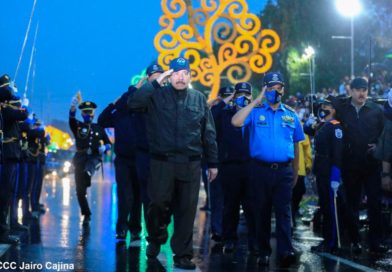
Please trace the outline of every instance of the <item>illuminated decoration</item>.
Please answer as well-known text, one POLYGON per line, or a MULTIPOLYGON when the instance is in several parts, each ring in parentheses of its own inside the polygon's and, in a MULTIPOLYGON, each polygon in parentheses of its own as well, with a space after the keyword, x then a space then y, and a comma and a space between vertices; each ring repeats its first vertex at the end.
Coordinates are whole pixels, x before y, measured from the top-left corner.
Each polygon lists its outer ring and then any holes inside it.
POLYGON ((73 142, 69 134, 55 127, 49 125, 45 127, 45 132, 49 134, 50 136, 50 142, 51 140, 50 148, 48 147, 51 151, 58 149, 68 150, 71 146, 72 146, 73 142))
POLYGON ((146 69, 144 69, 141 73, 141 74, 133 76, 131 79, 130 85, 136 85, 140 80, 146 76, 146 69))
POLYGON ((248 12, 248 6, 245 0, 206 0, 194 1, 200 3, 198 8, 193 8, 191 0, 161 0, 161 6, 164 14, 160 18, 159 23, 162 29, 155 37, 154 42, 155 47, 159 53, 158 62, 164 69, 168 69, 169 62, 176 57, 182 56, 190 60, 193 80, 198 81, 211 90, 209 99, 216 98, 221 82, 221 77, 225 76, 233 84, 239 81, 248 81, 253 73, 265 73, 271 68, 273 60, 272 56, 280 47, 280 38, 274 30, 262 28, 261 22, 257 15, 248 12), (189 24, 182 24, 176 27, 175 22, 179 20, 186 15, 189 24))

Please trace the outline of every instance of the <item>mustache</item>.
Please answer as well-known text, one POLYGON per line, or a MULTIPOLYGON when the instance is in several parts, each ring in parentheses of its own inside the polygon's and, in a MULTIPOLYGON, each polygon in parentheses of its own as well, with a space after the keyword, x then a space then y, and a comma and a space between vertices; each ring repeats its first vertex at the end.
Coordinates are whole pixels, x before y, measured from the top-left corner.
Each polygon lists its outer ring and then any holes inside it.
POLYGON ((176 81, 176 84, 182 83, 180 84, 187 84, 183 81, 176 81))

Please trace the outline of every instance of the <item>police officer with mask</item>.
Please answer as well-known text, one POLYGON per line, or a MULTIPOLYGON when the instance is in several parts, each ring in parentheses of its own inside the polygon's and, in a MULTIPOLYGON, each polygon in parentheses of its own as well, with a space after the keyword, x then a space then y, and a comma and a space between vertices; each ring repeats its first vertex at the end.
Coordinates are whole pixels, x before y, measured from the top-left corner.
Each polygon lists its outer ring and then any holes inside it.
POLYGON ((275 213, 276 223, 277 255, 282 264, 286 265, 295 261, 295 254, 293 250, 291 235, 291 209, 290 209, 292 189, 296 182, 298 173, 298 142, 305 139, 301 124, 296 114, 295 110, 281 103, 281 98, 284 93, 284 83, 282 75, 277 72, 269 72, 264 77, 264 87, 260 94, 255 100, 235 114, 232 119, 232 124, 237 127, 249 127, 250 133, 251 180, 256 222, 256 235, 258 247, 260 254, 258 261, 260 266, 268 266, 271 252, 270 242, 271 228, 271 211, 273 206, 275 213), (266 101, 258 107, 265 95, 266 101))
POLYGON ((147 82, 128 99, 128 106, 132 109, 147 107, 147 116, 146 120, 147 132, 150 145, 151 162, 150 167, 151 178, 148 185, 148 192, 151 200, 148 211, 147 229, 149 235, 147 239, 149 243, 146 252, 150 261, 156 261, 156 257, 159 253, 161 245, 165 243, 168 237, 167 227, 172 214, 174 219, 174 231, 171 241, 171 246, 175 255, 174 264, 177 268, 188 269, 195 269, 195 264, 191 261, 193 254, 192 238, 193 234, 193 225, 196 212, 200 182, 201 158, 203 154, 209 166, 208 173, 210 182, 217 176, 217 151, 215 130, 212 116, 207 104, 205 96, 199 92, 188 87, 191 80, 189 61, 181 57, 171 60, 170 65, 170 70, 163 73, 153 82, 147 82), (169 79, 169 84, 164 86, 165 79, 169 79))
POLYGON ((101 156, 110 149, 110 141, 104 129, 93 121, 95 110, 97 107, 95 103, 90 101, 83 102, 79 105, 79 100, 77 97, 73 97, 69 114, 69 124, 76 141, 76 153, 73 159, 73 163, 75 167, 75 177, 77 197, 83 218, 83 224, 88 226, 91 216, 91 212, 86 198, 87 188, 91 186, 91 179, 95 172, 99 167, 102 160, 101 156), (76 119, 76 107, 78 104, 84 122, 82 122, 76 119))
MULTIPOLYGON (((109 127, 113 127, 115 132, 115 154, 116 152, 115 164, 118 204, 118 218, 116 226, 117 239, 125 239, 129 228, 131 235, 131 240, 136 240, 140 239, 141 225, 141 198, 144 198, 143 204, 145 208, 145 214, 147 214, 148 198, 146 195, 146 180, 138 173, 136 159, 138 155, 138 146, 140 146, 140 129, 138 129, 140 112, 129 112, 127 106, 127 101, 130 95, 138 89, 144 83, 145 77, 135 86, 130 86, 127 91, 117 100, 107 106, 99 116, 98 120, 98 124, 105 128, 109 127)), ((157 64, 153 64, 148 67, 146 71, 149 81, 156 79, 163 71, 162 67, 157 64)))
POLYGON ((367 202, 369 221, 369 251, 372 253, 383 253, 387 251, 387 248, 381 245, 381 179, 380 175, 381 169, 381 162, 374 157, 374 153, 376 145, 384 127, 384 116, 381 107, 368 99, 368 82, 363 78, 354 78, 350 85, 350 91, 351 97, 333 100, 337 113, 337 118, 342 124, 344 136, 343 167, 342 173, 344 190, 346 195, 349 212, 347 223, 350 239, 352 252, 358 254, 362 252, 362 247, 360 243, 359 226, 359 211, 362 195, 363 188, 367 197, 367 202))
POLYGON ((231 119, 235 113, 249 104, 252 99, 252 86, 246 82, 240 82, 235 85, 233 93, 224 99, 211 109, 217 130, 218 139, 217 137, 219 160, 219 176, 212 186, 215 186, 220 183, 223 189, 224 200, 223 217, 223 222, 222 226, 223 230, 224 252, 229 254, 236 248, 237 234, 237 230, 239 221, 240 207, 242 205, 244 209, 248 228, 248 244, 249 252, 253 254, 257 254, 254 243, 255 239, 255 231, 254 220, 250 206, 249 188, 250 182, 249 131, 248 127, 242 128, 234 127, 231 123, 231 119))
POLYGON ((313 171, 316 177, 318 195, 320 208, 323 219, 322 231, 324 240, 319 245, 312 247, 312 251, 321 252, 334 252, 338 247, 338 224, 339 216, 337 216, 337 207, 335 206, 341 179, 341 171, 343 151, 343 133, 341 123, 335 119, 336 111, 330 99, 326 99, 320 102, 318 113, 319 123, 307 122, 305 131, 310 130, 314 130, 315 134, 314 142, 315 148, 315 157, 313 171))

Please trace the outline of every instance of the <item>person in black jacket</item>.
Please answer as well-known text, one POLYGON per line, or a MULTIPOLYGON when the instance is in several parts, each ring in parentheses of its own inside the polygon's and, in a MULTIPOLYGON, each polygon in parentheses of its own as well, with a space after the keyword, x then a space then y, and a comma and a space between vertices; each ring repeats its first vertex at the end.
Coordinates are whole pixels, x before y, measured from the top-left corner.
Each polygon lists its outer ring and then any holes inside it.
POLYGON ((46 148, 50 143, 50 138, 49 134, 45 135, 45 130, 42 124, 41 120, 34 117, 33 122, 33 127, 36 131, 39 136, 35 139, 38 141, 38 145, 36 161, 35 167, 35 174, 34 179, 31 185, 31 204, 32 214, 34 218, 38 218, 40 214, 45 212, 44 205, 39 202, 42 190, 44 174, 44 170, 46 159, 46 148))
POLYGON ((147 114, 146 123, 151 157, 150 170, 151 176, 148 187, 148 192, 151 200, 148 211, 147 227, 148 231, 148 242, 147 255, 150 260, 155 260, 160 251, 160 246, 165 243, 168 237, 167 227, 172 214, 174 219, 174 231, 171 241, 171 246, 175 255, 174 260, 175 267, 194 270, 195 266, 191 260, 193 253, 192 241, 193 227, 196 212, 200 182, 201 157, 204 156, 209 166, 208 173, 210 182, 217 176, 217 151, 215 130, 212 116, 207 104, 205 95, 188 87, 191 79, 189 61, 181 57, 170 61, 170 70, 163 73, 153 82, 147 82, 128 99, 128 105, 130 109, 135 109, 147 107, 147 114), (169 79, 169 84, 164 86, 165 79, 169 79))
POLYGON ((360 243, 359 228, 359 210, 362 197, 363 188, 367 197, 367 204, 369 220, 369 251, 373 253, 383 253, 388 249, 380 244, 381 242, 381 179, 380 175, 381 169, 381 162, 374 157, 374 152, 379 138, 383 130, 384 124, 384 116, 381 107, 368 99, 368 82, 362 78, 354 78, 350 85, 351 91, 351 98, 337 99, 333 102, 337 112, 337 118, 341 123, 343 130, 344 137, 343 162, 343 169, 342 173, 343 181, 343 185, 347 200, 347 206, 349 210, 349 218, 347 218, 347 224, 349 236, 353 253, 358 254, 362 251, 362 247, 360 243))
POLYGON ((0 194, 0 243, 15 243, 19 240, 8 235, 9 227, 7 220, 12 199, 15 192, 16 174, 18 162, 21 154, 21 149, 19 141, 19 131, 18 122, 26 119, 28 115, 26 109, 17 107, 5 102, 1 108, 1 115, 3 123, 2 154, 2 166, 0 183, 1 187, 0 194))
MULTIPOLYGON (((231 123, 231 119, 238 110, 244 107, 251 101, 252 95, 252 86, 246 82, 240 82, 235 85, 233 94, 225 98, 211 109, 217 130, 217 139, 219 159, 219 174, 217 179, 211 187, 221 184, 223 191, 223 209, 222 230, 224 245, 224 253, 230 253, 236 248, 237 236, 237 231, 241 204, 244 210, 248 228, 248 245, 249 253, 256 256, 257 250, 254 245, 255 237, 255 225, 252 211, 251 210, 249 190, 250 175, 249 136, 249 128, 235 128, 231 123)), ((212 213, 213 221, 214 217, 212 213)))
MULTIPOLYGON (((136 163, 138 140, 138 131, 137 126, 138 118, 137 113, 128 111, 127 106, 127 101, 130 94, 138 89, 144 81, 144 78, 135 86, 130 86, 128 92, 124 93, 120 98, 113 103, 109 104, 98 117, 98 124, 104 128, 113 127, 115 132, 115 154, 116 152, 115 164, 118 204, 118 218, 116 228, 117 239, 125 239, 129 228, 131 234, 131 240, 136 240, 140 239, 141 225, 141 197, 142 193, 141 189, 146 187, 139 181, 136 163)), ((151 81, 161 74, 164 70, 159 65, 153 64, 147 68, 147 74, 150 81, 151 81)), ((143 202, 145 209, 145 215, 147 212, 148 200, 143 202)), ((143 191, 143 195, 147 194, 143 191)))
POLYGON ((86 198, 87 188, 91 186, 91 179, 97 169, 98 170, 102 160, 101 156, 110 149, 110 141, 104 129, 97 124, 92 122, 93 120, 96 107, 96 104, 90 101, 82 102, 79 106, 83 118, 83 122, 76 119, 76 107, 79 103, 78 98, 74 97, 71 103, 71 107, 69 115, 69 124, 75 138, 77 151, 73 159, 73 163, 75 167, 75 178, 77 198, 81 209, 81 214, 84 216, 83 221, 83 225, 88 225, 91 217, 91 212, 86 198))
MULTIPOLYGON (((338 235, 337 223, 335 213, 339 210, 335 206, 338 190, 341 179, 341 170, 343 154, 343 131, 340 122, 335 119, 336 111, 331 101, 327 99, 321 101, 319 106, 318 115, 320 122, 314 127, 315 133, 314 141, 315 149, 315 155, 313 171, 316 177, 318 195, 320 208, 323 219, 322 232, 324 240, 319 245, 312 247, 312 251, 321 252, 332 252, 338 248, 338 235)), ((313 126, 310 122, 306 124, 313 126)))

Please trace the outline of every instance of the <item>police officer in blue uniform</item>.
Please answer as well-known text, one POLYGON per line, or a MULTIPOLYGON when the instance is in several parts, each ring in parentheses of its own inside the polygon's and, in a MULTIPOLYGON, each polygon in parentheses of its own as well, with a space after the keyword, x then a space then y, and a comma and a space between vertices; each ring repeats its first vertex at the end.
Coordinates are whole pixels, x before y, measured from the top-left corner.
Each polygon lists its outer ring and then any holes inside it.
POLYGON ((320 101, 318 112, 319 123, 307 122, 304 129, 306 133, 309 129, 311 135, 314 129, 314 135, 315 155, 313 171, 316 177, 317 186, 320 208, 323 219, 322 230, 324 241, 318 245, 311 248, 313 252, 332 252, 336 250, 338 246, 338 225, 336 219, 339 220, 340 216, 336 216, 338 210, 335 206, 339 186, 341 178, 341 169, 343 153, 343 133, 341 123, 335 119, 336 111, 330 99, 320 101))
POLYGON ((281 98, 284 93, 284 83, 282 75, 276 71, 265 74, 263 90, 256 99, 233 116, 232 125, 239 127, 249 127, 250 135, 251 177, 253 200, 256 222, 256 236, 260 255, 257 263, 262 266, 268 266, 271 252, 270 242, 271 228, 271 211, 274 206, 276 222, 277 256, 283 265, 289 264, 295 261, 295 254, 293 250, 291 234, 291 209, 290 209, 292 189, 296 182, 298 174, 298 142, 305 140, 301 124, 294 110, 281 103, 281 98), (265 95, 266 101, 258 107, 265 95))
POLYGON ((97 106, 94 102, 86 101, 79 104, 78 97, 73 97, 69 114, 69 124, 75 138, 77 150, 73 159, 73 163, 75 167, 75 178, 77 198, 81 209, 81 214, 84 216, 83 221, 83 225, 88 225, 91 218, 91 213, 86 196, 87 192, 87 188, 91 186, 91 179, 97 169, 98 169, 102 159, 101 156, 110 149, 110 141, 104 129, 97 124, 92 122, 97 106), (83 118, 83 122, 76 119, 76 106, 79 106, 83 118))
POLYGON ((217 137, 219 165, 219 172, 218 179, 213 183, 211 187, 219 185, 223 188, 224 203, 223 208, 222 230, 224 245, 224 253, 231 253, 236 247, 238 222, 239 224, 240 205, 244 208, 248 229, 248 247, 250 253, 256 254, 256 249, 254 244, 255 238, 255 229, 254 222, 250 206, 251 202, 249 195, 250 176, 249 137, 249 127, 241 128, 235 127, 231 124, 231 120, 236 112, 249 104, 252 98, 252 86, 246 82, 240 82, 235 85, 234 90, 231 95, 225 98, 211 109, 214 119, 217 131, 217 137))
MULTIPOLYGON (((118 218, 116 226, 116 235, 117 239, 125 239, 129 228, 131 235, 131 240, 140 240, 141 222, 142 195, 143 197, 143 204, 146 216, 149 199, 146 192, 147 172, 144 179, 140 174, 140 170, 138 175, 136 159, 139 153, 138 148, 140 145, 140 127, 140 116, 138 111, 129 112, 127 106, 128 97, 139 88, 140 88, 145 79, 144 78, 135 86, 130 86, 127 91, 117 100, 107 106, 99 116, 98 120, 98 124, 104 128, 113 127, 115 131, 115 152, 116 154, 115 163, 118 203, 118 218)), ((155 80, 163 71, 162 67, 157 64, 152 64, 147 68, 146 72, 150 81, 155 80)))

